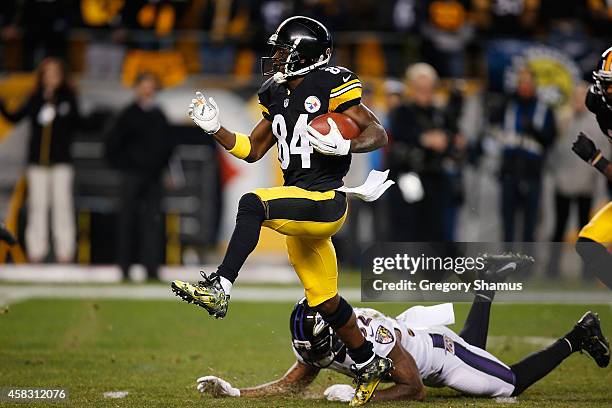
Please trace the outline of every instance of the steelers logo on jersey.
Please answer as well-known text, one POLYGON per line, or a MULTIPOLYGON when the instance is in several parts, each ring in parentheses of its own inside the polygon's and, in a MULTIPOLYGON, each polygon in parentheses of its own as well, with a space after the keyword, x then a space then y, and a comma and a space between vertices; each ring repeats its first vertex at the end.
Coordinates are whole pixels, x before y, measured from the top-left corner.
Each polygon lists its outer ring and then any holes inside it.
POLYGON ((321 107, 321 102, 316 96, 312 95, 307 97, 304 103, 304 106, 307 112, 312 113, 314 113, 318 111, 321 107))
POLYGON ((387 344, 391 343, 395 340, 394 339, 393 335, 390 330, 381 325, 377 329, 375 337, 375 341, 381 344, 387 344))

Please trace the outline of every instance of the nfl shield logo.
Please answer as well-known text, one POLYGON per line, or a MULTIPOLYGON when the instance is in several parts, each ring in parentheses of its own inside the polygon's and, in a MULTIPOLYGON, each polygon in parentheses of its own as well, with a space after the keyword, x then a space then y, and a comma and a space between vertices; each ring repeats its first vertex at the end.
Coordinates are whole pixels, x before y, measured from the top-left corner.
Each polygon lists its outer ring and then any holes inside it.
POLYGON ((283 105, 286 109, 289 103, 289 99, 287 98, 285 99, 284 100, 283 105))

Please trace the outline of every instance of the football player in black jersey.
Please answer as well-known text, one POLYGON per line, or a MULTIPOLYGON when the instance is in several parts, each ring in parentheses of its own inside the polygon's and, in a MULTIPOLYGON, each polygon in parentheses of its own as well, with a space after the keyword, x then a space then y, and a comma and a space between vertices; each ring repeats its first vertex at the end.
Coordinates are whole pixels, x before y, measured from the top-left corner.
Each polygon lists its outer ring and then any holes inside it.
MULTIPOLYGON (((588 270, 597 276, 608 288, 612 289, 612 256, 606 248, 612 243, 612 201, 598 212, 580 232, 576 248, 588 270)), ((612 144, 612 46, 604 52, 593 75, 595 82, 589 89, 585 102, 588 109, 595 114, 599 125, 602 131, 612 144)), ((603 155, 592 140, 585 133, 580 133, 572 148, 576 154, 603 174, 612 182, 612 165, 603 155)))
POLYGON ((262 225, 285 235, 289 258, 304 287, 308 304, 319 312, 347 346, 349 355, 356 363, 354 367, 358 385, 352 405, 363 405, 370 399, 380 380, 393 369, 391 360, 375 355, 371 342, 367 341, 359 330, 352 307, 337 292, 337 261, 331 238, 341 227, 346 217, 347 201, 344 193, 336 190, 341 187, 351 162, 351 153, 370 152, 387 144, 386 132, 374 114, 361 103, 362 85, 355 74, 342 67, 328 66, 332 51, 331 35, 325 26, 313 19, 299 16, 284 20, 268 41, 272 48, 272 55, 261 60, 263 72, 272 76, 262 84, 258 94, 262 117, 249 136, 225 129, 219 123, 219 109, 214 100, 197 93, 188 114, 200 127, 233 155, 248 162, 254 162, 262 158, 275 143, 284 177, 283 187, 263 188, 246 194, 240 199, 235 228, 222 263, 215 272, 196 284, 174 280, 171 287, 177 295, 204 308, 219 319, 226 315, 231 287, 247 257, 256 247, 262 225), (330 118, 330 133, 324 136, 308 125, 315 117, 328 112, 342 112, 354 120, 361 130, 360 136, 346 141, 330 118))

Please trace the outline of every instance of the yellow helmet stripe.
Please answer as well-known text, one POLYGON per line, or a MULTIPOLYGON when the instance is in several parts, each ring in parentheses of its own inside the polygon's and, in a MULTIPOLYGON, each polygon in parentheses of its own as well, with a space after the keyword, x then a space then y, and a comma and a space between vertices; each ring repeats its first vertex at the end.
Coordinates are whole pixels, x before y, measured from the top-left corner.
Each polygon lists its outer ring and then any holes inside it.
POLYGON ((606 71, 610 71, 610 69, 612 62, 612 51, 610 51, 606 59, 603 70, 606 71))

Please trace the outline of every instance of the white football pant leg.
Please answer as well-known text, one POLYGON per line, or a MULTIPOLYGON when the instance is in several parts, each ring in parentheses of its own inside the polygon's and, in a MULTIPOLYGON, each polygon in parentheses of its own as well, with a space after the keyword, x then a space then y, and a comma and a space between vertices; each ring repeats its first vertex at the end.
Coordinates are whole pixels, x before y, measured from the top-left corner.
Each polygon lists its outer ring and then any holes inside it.
POLYGON ((514 375, 509 367, 487 351, 469 344, 451 330, 446 328, 441 328, 440 330, 436 329, 437 343, 434 339, 434 364, 442 368, 438 375, 439 385, 447 386, 468 395, 496 397, 510 397, 514 390, 514 375))
POLYGON ((49 250, 48 233, 49 190, 50 173, 49 168, 41 166, 28 166, 26 174, 28 187, 28 219, 25 234, 28 256, 31 262, 41 262, 47 255, 49 250))
POLYGON ((72 167, 67 164, 54 165, 51 169, 52 179, 52 217, 54 248, 57 260, 61 262, 69 262, 73 260, 75 249, 75 228, 73 196, 73 184, 74 172, 72 167))

